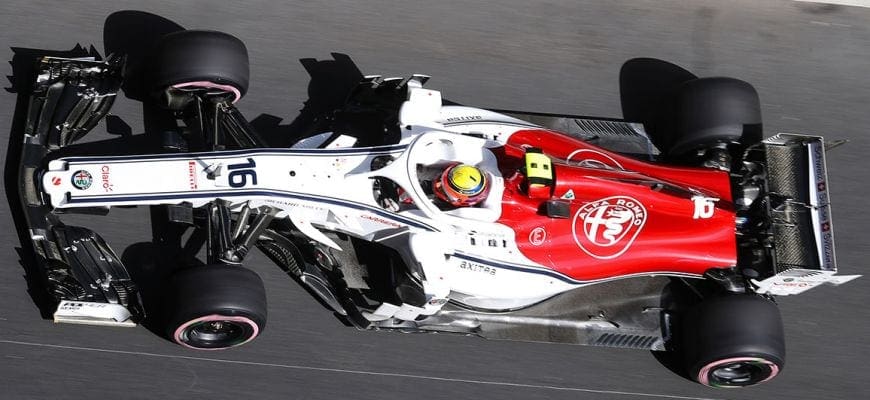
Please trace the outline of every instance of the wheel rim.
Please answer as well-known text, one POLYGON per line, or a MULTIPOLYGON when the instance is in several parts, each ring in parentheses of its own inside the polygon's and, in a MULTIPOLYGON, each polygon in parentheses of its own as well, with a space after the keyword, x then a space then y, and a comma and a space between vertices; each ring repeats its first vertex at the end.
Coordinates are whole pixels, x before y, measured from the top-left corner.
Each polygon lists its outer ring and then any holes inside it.
POLYGON ((256 337, 259 330, 256 324, 249 317, 210 315, 189 321, 178 328, 175 333, 174 338, 176 342, 186 347, 197 349, 212 350, 223 349, 240 345, 246 343, 256 337))
POLYGON ((244 334, 242 326, 232 322, 226 321, 209 321, 200 323, 190 327, 187 334, 190 341, 197 341, 209 343, 234 343, 242 339, 244 334))
POLYGON ((775 363, 764 359, 758 358, 743 357, 716 361, 708 365, 699 372, 699 382, 707 386, 720 387, 740 387, 754 385, 771 379, 778 374, 779 368, 775 363))
POLYGON ((229 85, 218 84, 213 82, 207 81, 196 81, 194 82, 188 82, 180 83, 172 85, 172 88, 181 89, 190 87, 197 88, 202 88, 215 89, 225 91, 233 94, 233 99, 232 103, 234 104, 241 99, 242 95, 239 89, 233 86, 229 85))

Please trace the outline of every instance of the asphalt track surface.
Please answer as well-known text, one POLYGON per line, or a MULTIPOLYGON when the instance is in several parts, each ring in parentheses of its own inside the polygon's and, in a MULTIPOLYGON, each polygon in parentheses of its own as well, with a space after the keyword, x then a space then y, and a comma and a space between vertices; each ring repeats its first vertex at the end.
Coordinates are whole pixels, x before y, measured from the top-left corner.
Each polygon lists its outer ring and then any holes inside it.
MULTIPOLYGON (((541 2, 537 1, 457 2, 254 1, 250 2, 174 1, 6 1, 0 3, 0 37, 5 58, 12 60, 12 47, 65 50, 76 43, 93 44, 102 52, 104 21, 115 10, 139 10, 157 14, 186 28, 219 29, 245 40, 250 52, 252 84, 240 107, 250 119, 265 113, 285 125, 295 119, 313 87, 300 59, 332 60, 331 52, 346 54, 364 74, 403 75, 422 72, 434 76, 429 85, 454 101, 482 107, 620 117, 618 72, 623 61, 640 56, 667 59, 701 76, 734 76, 754 83, 761 95, 767 136, 780 131, 824 134, 829 140, 849 139, 850 143, 827 153, 841 273, 867 272, 870 120, 870 9, 779 1, 541 2)), ((223 352, 192 352, 173 345, 142 327, 132 329, 58 325, 42 318, 28 292, 17 250, 20 246, 7 204, 0 211, 0 399, 162 398, 437 399, 867 399, 867 361, 870 357, 870 276, 838 288, 826 287, 780 301, 789 349, 787 367, 777 380, 744 390, 711 390, 692 383, 663 368, 649 352, 495 341, 455 336, 360 332, 344 327, 260 254, 248 260, 267 282, 270 321, 264 335, 249 345, 223 352)), ((150 239, 147 210, 118 210, 97 228, 120 253, 127 244, 150 239)), ((137 133, 143 131, 139 104, 125 97, 114 110, 137 133)), ((9 135, 16 94, 0 94, 0 134, 9 135)), ((6 154, 7 136, 2 136, 2 154, 6 154)), ((11 67, 5 64, 2 75, 12 75, 11 67)))

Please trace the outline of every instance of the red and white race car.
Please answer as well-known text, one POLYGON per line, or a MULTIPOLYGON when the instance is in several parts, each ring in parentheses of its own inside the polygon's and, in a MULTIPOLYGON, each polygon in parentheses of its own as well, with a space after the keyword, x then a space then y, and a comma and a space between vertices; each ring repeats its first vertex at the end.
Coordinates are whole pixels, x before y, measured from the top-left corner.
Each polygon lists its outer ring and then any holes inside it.
POLYGON ((172 267, 170 307, 165 310, 167 335, 178 344, 197 349, 223 349, 253 340, 265 327, 266 305, 262 282, 255 272, 241 266, 248 251, 257 246, 347 323, 359 328, 462 333, 492 338, 571 343, 677 352, 692 379, 709 386, 746 386, 772 379, 784 366, 782 322, 771 296, 795 294, 824 283, 840 284, 856 276, 837 276, 822 137, 780 134, 761 141, 759 101, 754 88, 742 81, 726 78, 691 79, 676 89, 673 131, 650 138, 641 123, 571 116, 492 111, 443 103, 440 92, 424 88, 425 76, 397 79, 366 78, 350 95, 345 107, 330 114, 332 129, 303 138, 287 149, 268 147, 233 106, 247 90, 247 56, 242 42, 218 32, 186 31, 167 35, 156 51, 155 98, 180 124, 176 132, 163 133, 165 152, 152 154, 67 156, 66 152, 106 114, 121 83, 122 57, 110 56, 107 60, 43 58, 32 97, 19 174, 20 196, 34 251, 58 305, 55 321, 130 326, 146 316, 137 285, 115 253, 95 231, 61 223, 62 213, 105 212, 113 207, 162 206, 168 222, 191 232, 172 267), (191 262, 203 247, 205 263, 191 262))

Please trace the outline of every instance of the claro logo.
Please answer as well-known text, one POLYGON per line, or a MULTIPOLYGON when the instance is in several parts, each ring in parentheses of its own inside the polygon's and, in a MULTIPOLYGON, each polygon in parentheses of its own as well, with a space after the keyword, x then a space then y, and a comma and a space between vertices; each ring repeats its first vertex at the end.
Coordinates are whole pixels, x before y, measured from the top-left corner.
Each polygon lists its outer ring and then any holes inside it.
POLYGON ((576 212, 572 226, 572 232, 576 243, 585 252, 594 258, 605 259, 611 259, 619 256, 628 250, 642 229, 646 221, 647 213, 643 205, 635 199, 625 196, 614 196, 587 203, 576 212))
POLYGON ((101 168, 101 180, 102 186, 105 192, 113 192, 113 185, 110 180, 111 175, 110 174, 110 167, 107 165, 103 165, 101 168))

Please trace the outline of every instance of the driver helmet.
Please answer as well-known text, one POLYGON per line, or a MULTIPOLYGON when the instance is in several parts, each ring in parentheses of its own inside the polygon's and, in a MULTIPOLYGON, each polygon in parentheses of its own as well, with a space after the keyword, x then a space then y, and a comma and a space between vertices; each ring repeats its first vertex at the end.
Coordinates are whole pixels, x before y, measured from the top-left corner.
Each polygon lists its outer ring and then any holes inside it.
POLYGON ((438 198, 454 207, 462 207, 473 206, 479 203, 485 199, 490 189, 489 177, 485 172, 474 166, 470 165, 457 163, 450 166, 445 169, 438 178, 433 181, 433 191, 438 198))

